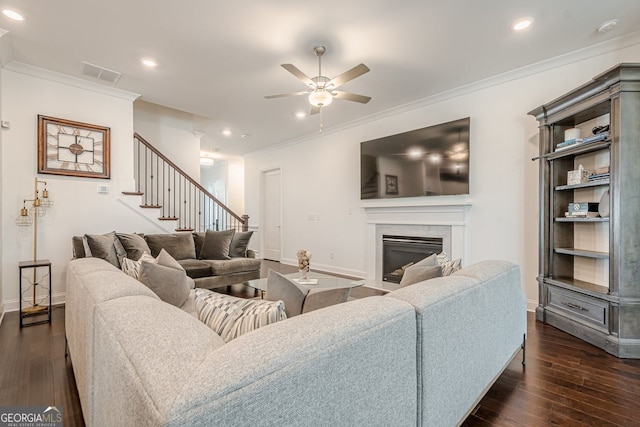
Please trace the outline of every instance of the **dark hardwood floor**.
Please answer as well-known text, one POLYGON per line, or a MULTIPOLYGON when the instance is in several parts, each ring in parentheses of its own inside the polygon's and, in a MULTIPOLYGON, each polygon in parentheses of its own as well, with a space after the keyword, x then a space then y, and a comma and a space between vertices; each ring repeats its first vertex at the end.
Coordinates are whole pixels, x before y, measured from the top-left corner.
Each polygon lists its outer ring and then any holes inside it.
MULTIPOLYGON (((462 426, 547 426, 551 425, 572 426, 640 426, 640 360, 618 359, 601 350, 545 324, 535 321, 533 314, 528 314, 527 366, 523 369, 520 356, 513 361, 462 426)), ((0 327, 0 406, 54 405, 63 407, 65 426, 84 426, 71 364, 64 356, 64 306, 55 306, 52 313, 52 323, 19 329, 18 312, 7 313, 0 327)), ((269 268, 286 273, 296 271, 293 267, 265 261, 262 273, 265 277, 269 268)), ((254 297, 254 291, 242 285, 235 285, 225 290, 232 295, 254 297)))

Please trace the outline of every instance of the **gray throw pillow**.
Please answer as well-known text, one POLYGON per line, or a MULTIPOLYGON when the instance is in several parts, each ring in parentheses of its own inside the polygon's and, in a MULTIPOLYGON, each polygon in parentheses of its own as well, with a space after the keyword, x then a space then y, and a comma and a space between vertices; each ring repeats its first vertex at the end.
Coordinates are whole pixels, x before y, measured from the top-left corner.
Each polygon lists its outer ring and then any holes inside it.
POLYGON ((143 235, 137 234, 133 234, 115 233, 118 239, 124 248, 126 252, 127 258, 138 261, 144 252, 151 254, 151 250, 148 245, 144 239, 143 235))
POLYGON ((191 233, 175 233, 173 234, 151 234, 145 235, 145 239, 151 251, 152 256, 157 257, 162 249, 165 249, 171 256, 177 260, 190 259, 196 259, 194 241, 191 233))
POLYGON ((400 283, 402 287, 411 285, 420 282, 434 278, 438 277, 442 277, 442 269, 439 265, 423 267, 416 264, 407 268, 404 273, 400 283))
POLYGON ((146 261, 142 261, 139 276, 139 280, 153 291, 163 301, 178 307, 182 306, 189 296, 189 287, 186 281, 186 274, 183 270, 179 270, 146 261))
POLYGON ((193 234, 193 238, 195 247, 196 259, 200 259, 201 250, 203 245, 205 236, 205 232, 194 232, 193 234))
POLYGON ((253 231, 248 231, 246 232, 236 232, 233 236, 230 246, 229 251, 229 256, 233 258, 234 257, 246 257, 247 255, 248 244, 253 233, 253 231))
POLYGON ((204 241, 200 255, 200 259, 219 260, 226 260, 230 259, 229 254, 229 249, 235 230, 218 231, 206 230, 204 241))
POLYGON ((284 308, 288 318, 301 314, 304 303, 310 289, 301 286, 292 280, 277 272, 269 269, 267 281, 267 289, 265 299, 272 301, 277 301, 279 300, 284 302, 284 308))
POLYGON ((120 268, 120 259, 126 256, 126 251, 116 236, 116 232, 111 232, 106 234, 101 235, 85 234, 84 236, 90 249, 91 256, 103 259, 107 261, 118 268, 120 268))

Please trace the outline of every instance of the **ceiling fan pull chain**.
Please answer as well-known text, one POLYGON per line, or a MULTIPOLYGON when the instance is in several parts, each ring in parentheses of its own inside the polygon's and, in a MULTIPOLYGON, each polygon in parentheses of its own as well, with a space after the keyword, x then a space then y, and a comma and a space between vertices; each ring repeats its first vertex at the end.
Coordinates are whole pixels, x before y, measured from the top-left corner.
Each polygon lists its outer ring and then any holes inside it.
POLYGON ((320 126, 319 133, 322 133, 323 127, 323 109, 321 105, 320 107, 320 112, 319 110, 320 120, 320 126))

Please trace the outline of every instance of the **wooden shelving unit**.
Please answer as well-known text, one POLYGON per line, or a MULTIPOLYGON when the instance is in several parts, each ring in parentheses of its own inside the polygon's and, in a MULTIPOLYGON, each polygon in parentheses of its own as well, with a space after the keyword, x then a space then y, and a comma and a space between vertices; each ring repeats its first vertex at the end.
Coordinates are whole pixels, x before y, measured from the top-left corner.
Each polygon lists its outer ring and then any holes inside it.
POLYGON ((539 122, 539 165, 539 218, 539 303, 535 317, 620 357, 640 359, 640 234, 640 128, 637 124, 640 120, 640 64, 621 64, 595 77, 590 82, 530 112, 539 122), (556 150, 557 143, 563 142, 565 130, 576 127, 586 136, 594 125, 609 124, 609 135, 606 140, 579 145, 566 150, 556 150), (564 216, 571 202, 599 202, 604 191, 609 191, 609 217, 574 218, 564 216), (609 166, 610 179, 568 185, 566 174, 584 163, 596 167, 609 166))

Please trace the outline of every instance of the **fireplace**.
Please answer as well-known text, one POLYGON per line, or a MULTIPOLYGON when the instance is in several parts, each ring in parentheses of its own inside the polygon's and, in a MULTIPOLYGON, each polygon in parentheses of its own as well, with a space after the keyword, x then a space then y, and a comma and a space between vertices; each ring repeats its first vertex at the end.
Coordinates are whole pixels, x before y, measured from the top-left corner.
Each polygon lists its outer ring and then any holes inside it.
POLYGON ((393 235, 382 235, 382 279, 389 282, 400 283, 405 268, 433 254, 442 252, 443 248, 443 239, 438 237, 416 237, 393 235))

